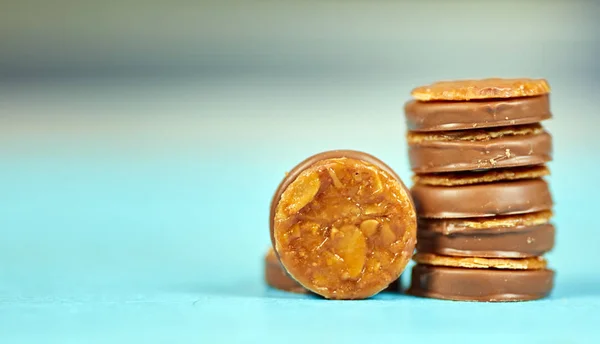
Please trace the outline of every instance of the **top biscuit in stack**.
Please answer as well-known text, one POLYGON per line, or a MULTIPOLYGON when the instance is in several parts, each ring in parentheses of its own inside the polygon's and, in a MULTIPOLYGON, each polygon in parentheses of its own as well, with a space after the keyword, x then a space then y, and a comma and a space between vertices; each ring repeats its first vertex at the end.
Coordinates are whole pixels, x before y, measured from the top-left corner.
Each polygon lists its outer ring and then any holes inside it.
POLYGON ((494 79, 446 81, 416 88, 411 93, 415 99, 405 104, 406 123, 409 130, 407 136, 411 169, 416 173, 412 190, 419 218, 459 218, 503 216, 551 210, 552 201, 548 185, 542 178, 550 173, 544 164, 552 160, 552 137, 539 123, 552 117, 548 95, 550 88, 546 80, 540 79, 494 79))
POLYGON ((412 94, 415 99, 406 104, 405 111, 408 132, 409 155, 412 170, 416 173, 430 173, 468 171, 498 168, 539 165, 551 161, 552 145, 551 137, 540 125, 541 121, 551 118, 548 92, 550 88, 545 80, 517 79, 485 79, 483 80, 466 80, 450 82, 441 82, 414 89, 412 94))

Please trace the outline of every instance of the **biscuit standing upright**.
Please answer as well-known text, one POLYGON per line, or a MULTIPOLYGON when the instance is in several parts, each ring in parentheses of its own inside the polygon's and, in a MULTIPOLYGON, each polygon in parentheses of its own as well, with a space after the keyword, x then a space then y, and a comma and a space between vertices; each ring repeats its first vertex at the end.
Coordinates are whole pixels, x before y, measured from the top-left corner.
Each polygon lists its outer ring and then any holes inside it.
POLYGON ((408 130, 407 137, 411 169, 415 173, 411 190, 418 216, 417 251, 409 292, 420 296, 454 300, 483 301, 518 301, 538 299, 549 294, 553 286, 554 272, 547 268, 543 254, 551 250, 554 244, 554 227, 551 223, 553 201, 547 183, 543 178, 550 173, 545 164, 552 159, 552 138, 539 123, 551 117, 549 98, 550 87, 545 80, 519 79, 486 79, 442 82, 414 89, 412 95, 415 99, 404 105, 408 130))
POLYGON ((409 191, 394 171, 380 160, 366 153, 346 150, 338 150, 317 154, 308 158, 294 167, 281 182, 273 197, 270 214, 270 234, 275 254, 287 275, 297 283, 291 285, 295 290, 298 285, 314 293, 330 299, 360 299, 369 297, 385 289, 400 276, 412 256, 416 240, 416 214, 409 191))

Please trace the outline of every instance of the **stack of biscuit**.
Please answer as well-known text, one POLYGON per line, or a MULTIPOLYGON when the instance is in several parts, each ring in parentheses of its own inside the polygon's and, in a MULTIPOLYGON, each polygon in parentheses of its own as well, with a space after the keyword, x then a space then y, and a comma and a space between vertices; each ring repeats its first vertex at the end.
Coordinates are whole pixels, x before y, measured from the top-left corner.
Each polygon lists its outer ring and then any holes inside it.
POLYGON ((547 268, 546 260, 542 256, 553 248, 555 230, 551 222, 553 202, 547 182, 542 178, 550 173, 546 165, 552 158, 552 139, 539 122, 551 118, 548 83, 544 80, 520 79, 484 79, 440 82, 414 89, 412 93, 414 99, 404 105, 408 130, 407 137, 411 169, 415 173, 411 190, 418 216, 417 248, 409 293, 425 297, 454 300, 479 301, 518 301, 538 299, 547 296, 553 288, 554 272, 547 268))

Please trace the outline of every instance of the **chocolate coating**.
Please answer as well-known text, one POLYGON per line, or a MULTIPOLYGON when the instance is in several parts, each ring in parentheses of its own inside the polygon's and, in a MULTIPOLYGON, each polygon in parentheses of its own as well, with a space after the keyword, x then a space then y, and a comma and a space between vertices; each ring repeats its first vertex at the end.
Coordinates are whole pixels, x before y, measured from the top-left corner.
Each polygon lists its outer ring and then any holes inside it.
POLYGON ((265 258, 265 280, 268 285, 274 288, 285 291, 296 293, 300 293, 304 294, 309 292, 285 272, 285 270, 282 266, 274 253, 271 249, 265 258))
POLYGON ((416 264, 413 268, 410 288, 408 293, 419 296, 449 300, 466 301, 496 302, 501 301, 522 301, 539 299, 549 295, 553 287, 554 272, 548 269, 538 270, 513 270, 454 268, 416 264))
MULTIPOLYGON (((282 194, 291 183, 306 169, 317 162, 325 159, 342 158, 348 158, 365 161, 381 169, 397 180, 401 187, 405 189, 407 195, 410 195, 407 188, 400 178, 387 164, 375 157, 367 153, 351 150, 334 150, 316 154, 307 158, 294 167, 285 177, 279 185, 275 192, 271 202, 269 219, 270 233, 273 246, 275 246, 275 242, 273 232, 274 226, 274 217, 277 206, 282 194)), ((412 198, 409 197, 410 203, 414 205, 412 202, 412 198)))
POLYGON ((540 134, 506 136, 485 141, 463 141, 459 140, 437 141, 425 141, 417 143, 409 143, 409 157, 411 168, 415 173, 451 172, 535 165, 546 163, 552 159, 552 139, 550 134, 545 131, 540 134))
POLYGON ((520 258, 540 256, 552 249, 554 245, 555 229, 550 223, 534 226, 524 226, 508 228, 500 228, 480 229, 458 232, 446 235, 437 231, 421 226, 417 233, 417 251, 452 256, 495 258, 520 258))
POLYGON ((412 131, 436 131, 459 130, 477 128, 484 128, 535 123, 551 118, 549 95, 544 95, 533 97, 511 98, 500 100, 455 101, 440 101, 426 102, 414 100, 405 104, 405 113, 407 128, 412 131))
POLYGON ((401 278, 398 278, 398 279, 392 282, 387 288, 382 291, 384 292, 397 293, 401 292, 401 278))
POLYGON ((553 202, 548 185, 543 179, 533 179, 529 180, 522 180, 458 186, 434 186, 418 184, 414 185, 411 190, 418 216, 426 218, 462 218, 517 214, 527 213, 552 209, 553 202))

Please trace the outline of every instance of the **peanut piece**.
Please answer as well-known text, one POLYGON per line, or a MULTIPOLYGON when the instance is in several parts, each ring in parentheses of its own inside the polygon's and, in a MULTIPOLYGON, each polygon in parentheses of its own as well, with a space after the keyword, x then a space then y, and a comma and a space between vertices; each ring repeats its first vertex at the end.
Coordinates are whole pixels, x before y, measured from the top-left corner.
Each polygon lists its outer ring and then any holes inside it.
POLYGON ((339 241, 335 250, 344 261, 348 274, 347 279, 357 279, 361 274, 366 261, 366 241, 361 231, 356 226, 350 225, 344 225, 339 230, 345 234, 343 238, 339 241))
POLYGON ((350 217, 359 216, 361 213, 361 209, 355 204, 347 204, 341 211, 341 216, 346 217, 350 217))
POLYGON ((329 234, 330 239, 334 239, 335 237, 340 236, 340 231, 336 227, 332 227, 329 234))
POLYGON ((396 239, 396 235, 394 233, 391 229, 389 224, 385 222, 382 226, 381 232, 381 236, 380 236, 382 241, 385 245, 389 245, 393 243, 396 239))
POLYGON ((375 234, 379 226, 379 222, 377 220, 373 219, 363 221, 360 225, 360 229, 365 236, 370 237, 375 234))
POLYGON ((301 175, 296 179, 295 184, 296 184, 293 190, 291 190, 292 193, 291 198, 293 201, 286 209, 288 216, 298 212, 314 199, 319 190, 321 185, 320 180, 318 174, 314 173, 311 173, 306 175, 301 175))
POLYGON ((370 204, 368 205, 363 207, 363 212, 365 215, 369 215, 378 214, 384 213, 384 209, 377 204, 370 204))
POLYGON ((373 173, 372 174, 373 181, 372 183, 373 193, 379 193, 379 192, 383 191, 383 184, 381 180, 376 172, 375 172, 373 173))
POLYGON ((339 189, 343 187, 343 185, 339 179, 336 173, 333 169, 334 168, 327 168, 327 171, 332 180, 334 187, 338 188, 339 189))

